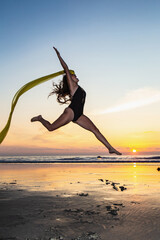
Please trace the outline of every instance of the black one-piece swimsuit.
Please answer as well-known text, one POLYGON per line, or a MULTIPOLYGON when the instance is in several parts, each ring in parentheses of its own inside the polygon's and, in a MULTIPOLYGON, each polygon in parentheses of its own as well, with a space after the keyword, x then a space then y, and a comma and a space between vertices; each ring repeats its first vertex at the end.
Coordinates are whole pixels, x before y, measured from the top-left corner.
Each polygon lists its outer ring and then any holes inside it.
POLYGON ((86 93, 79 85, 78 87, 74 94, 72 98, 71 103, 68 107, 69 107, 73 110, 74 114, 74 117, 72 121, 74 122, 78 120, 79 117, 83 114, 83 110, 85 101, 86 93))

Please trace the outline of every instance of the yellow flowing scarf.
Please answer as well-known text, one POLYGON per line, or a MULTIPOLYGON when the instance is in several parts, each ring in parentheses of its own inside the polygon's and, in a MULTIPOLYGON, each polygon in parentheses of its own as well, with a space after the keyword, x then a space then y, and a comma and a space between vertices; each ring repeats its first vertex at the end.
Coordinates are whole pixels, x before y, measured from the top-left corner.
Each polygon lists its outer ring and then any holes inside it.
MULTIPOLYGON (((12 115, 18 100, 20 96, 32 88, 40 84, 49 80, 65 73, 64 70, 63 70, 43 77, 36 79, 30 82, 29 82, 20 88, 16 93, 13 98, 11 105, 11 109, 8 120, 4 128, 0 133, 0 145, 4 139, 5 138, 7 134, 11 123, 12 115)), ((73 70, 69 70, 71 74, 74 74, 74 72, 73 70)))

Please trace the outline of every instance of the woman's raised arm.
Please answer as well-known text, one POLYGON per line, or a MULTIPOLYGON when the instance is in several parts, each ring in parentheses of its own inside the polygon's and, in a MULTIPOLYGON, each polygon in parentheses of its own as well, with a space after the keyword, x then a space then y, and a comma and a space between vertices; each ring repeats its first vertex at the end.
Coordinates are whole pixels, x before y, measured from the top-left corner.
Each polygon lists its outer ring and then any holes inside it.
POLYGON ((59 51, 54 47, 53 47, 56 52, 56 53, 63 68, 66 74, 67 78, 67 79, 68 84, 71 94, 73 90, 74 92, 74 88, 73 81, 71 75, 71 74, 67 65, 60 55, 59 51))

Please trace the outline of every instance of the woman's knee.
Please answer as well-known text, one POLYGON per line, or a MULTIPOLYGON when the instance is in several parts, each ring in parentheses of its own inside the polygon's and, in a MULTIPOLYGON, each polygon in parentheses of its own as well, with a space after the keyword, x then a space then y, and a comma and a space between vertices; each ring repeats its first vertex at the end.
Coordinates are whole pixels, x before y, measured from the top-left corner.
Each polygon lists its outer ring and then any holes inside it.
POLYGON ((67 124, 71 121, 72 121, 73 118, 71 112, 66 108, 59 118, 51 124, 50 123, 47 127, 48 131, 53 131, 60 127, 61 127, 67 124))
POLYGON ((53 126, 52 125, 52 124, 48 126, 48 131, 50 131, 50 132, 55 130, 53 126))

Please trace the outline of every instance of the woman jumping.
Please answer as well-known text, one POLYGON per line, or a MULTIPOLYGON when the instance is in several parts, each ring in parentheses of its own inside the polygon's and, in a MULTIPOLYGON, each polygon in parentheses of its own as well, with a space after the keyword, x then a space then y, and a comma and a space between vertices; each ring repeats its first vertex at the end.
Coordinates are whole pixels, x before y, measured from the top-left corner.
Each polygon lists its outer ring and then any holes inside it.
POLYGON ((64 70, 65 74, 62 81, 61 81, 59 85, 56 84, 52 85, 54 86, 53 92, 49 95, 54 94, 58 95, 57 96, 57 101, 60 103, 67 103, 68 101, 72 102, 70 104, 64 111, 57 120, 52 123, 52 124, 48 121, 44 119, 41 115, 36 116, 31 119, 31 122, 39 121, 44 127, 48 129, 48 131, 53 131, 71 122, 75 123, 87 130, 91 131, 96 137, 99 141, 103 143, 108 150, 110 154, 114 153, 118 155, 122 154, 110 145, 110 144, 93 123, 88 117, 83 114, 83 110, 85 101, 86 94, 84 90, 78 85, 79 80, 75 74, 70 72, 69 68, 60 55, 59 51, 54 47, 53 47, 55 51, 64 70))

